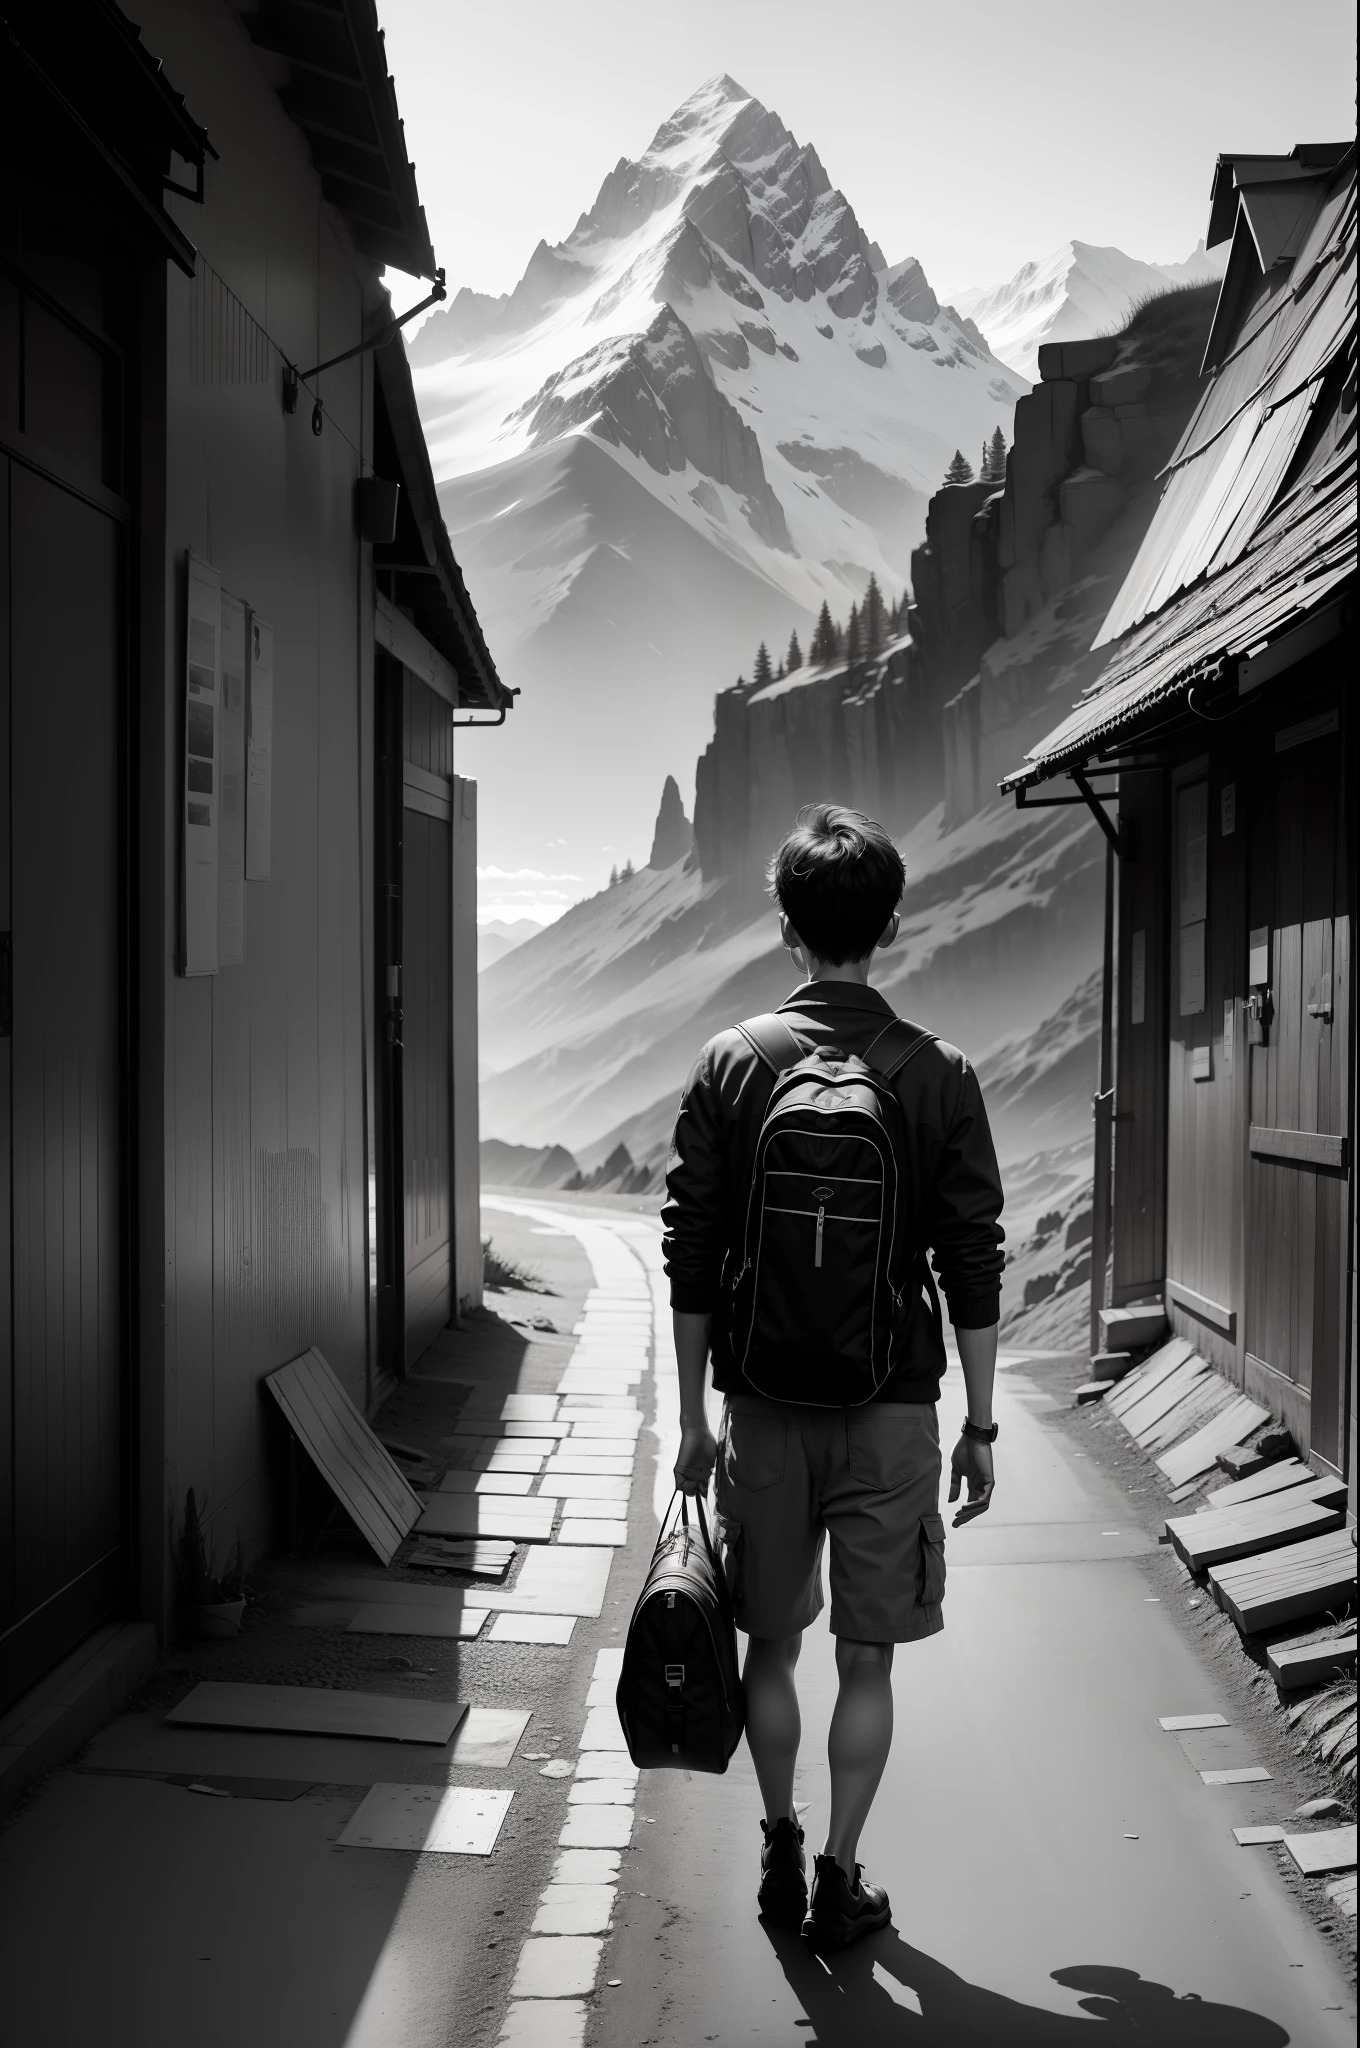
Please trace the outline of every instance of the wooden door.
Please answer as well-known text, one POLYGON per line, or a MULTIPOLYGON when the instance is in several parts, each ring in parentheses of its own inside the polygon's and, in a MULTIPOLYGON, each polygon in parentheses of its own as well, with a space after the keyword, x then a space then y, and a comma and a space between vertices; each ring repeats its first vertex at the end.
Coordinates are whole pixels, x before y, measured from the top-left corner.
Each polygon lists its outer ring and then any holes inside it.
POLYGON ((1119 861, 1119 884, 1112 1304, 1116 1306, 1161 1294, 1166 1268, 1168 1041, 1167 1021, 1165 789, 1161 774, 1132 774, 1121 779, 1119 805, 1121 828, 1128 825, 1131 856, 1119 861))
POLYGON ((1342 1464, 1349 1145, 1349 1048, 1350 924, 1345 894, 1342 704, 1295 691, 1288 708, 1263 721, 1256 743, 1257 818, 1253 824, 1248 978, 1258 999, 1268 987, 1269 1007, 1264 1042, 1251 1045, 1249 1161, 1247 1171, 1246 1262, 1248 1383, 1274 1388, 1277 1404, 1300 1442, 1338 1470, 1342 1464))
POLYGON ((404 785, 403 876, 403 1082, 406 1365, 412 1365, 453 1315, 451 943, 452 907, 451 808, 448 795, 428 786, 444 779, 407 767, 404 785))
POLYGON ((375 880, 377 889, 376 1232, 381 1370, 399 1377, 420 1357, 454 1313, 452 1090, 452 732, 448 707, 393 657, 379 648, 375 664, 375 880))
POLYGON ((0 1705, 14 1697, 120 1604, 126 1575, 122 1112, 119 607, 121 530, 115 519, 34 470, 0 455, 0 721, 5 743, 0 775, 0 844, 5 853, 1 915, 10 942, 8 1028, 0 1070, 0 1198, 8 1212, 0 1241, 0 1666, 0 1705))

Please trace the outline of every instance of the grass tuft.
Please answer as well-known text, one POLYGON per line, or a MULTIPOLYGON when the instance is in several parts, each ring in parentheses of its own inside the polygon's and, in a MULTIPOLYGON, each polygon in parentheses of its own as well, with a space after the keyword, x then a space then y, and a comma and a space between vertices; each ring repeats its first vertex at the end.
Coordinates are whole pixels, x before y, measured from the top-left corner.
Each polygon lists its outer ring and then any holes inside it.
POLYGON ((537 1269, 497 1252, 491 1239, 487 1238, 483 1242, 483 1275, 485 1288, 502 1291, 513 1289, 541 1293, 551 1292, 537 1269))

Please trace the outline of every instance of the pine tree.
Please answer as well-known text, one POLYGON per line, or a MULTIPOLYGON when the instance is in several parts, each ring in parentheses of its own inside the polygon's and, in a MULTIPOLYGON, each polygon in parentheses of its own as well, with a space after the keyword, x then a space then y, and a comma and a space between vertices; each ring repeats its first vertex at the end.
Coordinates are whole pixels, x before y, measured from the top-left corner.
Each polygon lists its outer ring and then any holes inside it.
POLYGON ((803 666, 803 656, 796 629, 791 634, 785 665, 787 673, 792 674, 803 666))
POLYGON ((845 652, 847 667, 853 671, 860 662, 862 655, 862 642, 861 623, 858 609, 852 604, 846 633, 845 652))
POLYGON ((619 879, 619 873, 617 863, 611 869, 609 880, 609 886, 612 888, 618 885, 619 879))
POLYGON ((959 485, 971 483, 974 479, 973 470, 960 450, 956 449, 954 456, 945 473, 944 481, 945 485, 959 485))
POLYGON ((985 443, 980 480, 1000 483, 1004 482, 1006 474, 1007 445, 1002 431, 998 425, 989 441, 985 443))
POLYGON ((884 637, 885 614, 882 596, 875 575, 871 573, 865 595, 862 619, 862 628, 865 654, 871 657, 881 647, 884 637))
POLYGON ((786 672, 784 662, 781 660, 777 666, 775 672, 775 680, 783 680, 786 672))
POLYGON ((763 688, 773 680, 773 673, 770 658, 766 644, 762 640, 757 652, 753 674, 753 682, 756 689, 763 688))
POLYGON ((619 879, 622 883, 634 879, 635 869, 630 857, 629 857, 620 873, 619 879))
POLYGON ((814 665, 823 666, 835 657, 837 649, 837 632, 829 610, 829 603, 824 600, 819 613, 810 648, 810 659, 814 665))

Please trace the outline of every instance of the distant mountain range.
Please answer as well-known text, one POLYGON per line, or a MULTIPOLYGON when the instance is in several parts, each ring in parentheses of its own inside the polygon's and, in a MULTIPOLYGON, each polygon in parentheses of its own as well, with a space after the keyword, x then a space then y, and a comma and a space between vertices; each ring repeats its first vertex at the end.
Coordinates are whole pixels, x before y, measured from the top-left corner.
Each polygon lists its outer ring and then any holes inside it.
POLYGON ((708 736, 713 690, 749 667, 761 639, 778 655, 794 627, 805 637, 824 598, 842 619, 873 573, 891 597, 904 589, 927 503, 957 447, 973 459, 998 424, 1008 438, 1024 380, 996 358, 974 324, 939 302, 915 258, 889 264, 819 160, 776 115, 725 75, 703 86, 671 114, 638 160, 620 159, 563 243, 538 246, 514 291, 497 297, 465 289, 420 328, 409 350, 446 519, 504 679, 524 692, 506 727, 475 750, 483 856, 517 866, 553 847, 595 887, 617 854, 643 860, 663 778, 693 762, 708 736))
POLYGON ((479 924, 477 957, 479 973, 544 929, 536 920, 528 918, 511 920, 495 919, 479 924))
POLYGON ((1037 378, 1037 354, 1041 343, 1096 336, 1118 330, 1137 301, 1175 285, 1208 282, 1221 277, 1229 245, 1208 254, 1202 242, 1183 263, 1155 264, 1127 256, 1119 249, 1070 240, 1042 259, 1026 264, 1004 284, 968 290, 958 296, 956 308, 979 326, 994 354, 1029 381, 1037 378))

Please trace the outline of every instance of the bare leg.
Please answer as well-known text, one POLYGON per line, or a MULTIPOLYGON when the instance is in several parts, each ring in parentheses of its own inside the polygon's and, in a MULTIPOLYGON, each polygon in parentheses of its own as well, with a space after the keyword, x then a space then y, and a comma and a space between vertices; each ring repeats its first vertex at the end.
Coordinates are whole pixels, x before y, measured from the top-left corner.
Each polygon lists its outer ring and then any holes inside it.
POLYGON ((840 1686, 828 1737, 831 1795, 830 1823, 823 1853, 833 1856, 852 1884, 859 1838, 876 1793, 889 1752, 893 1729, 893 1698, 890 1679, 894 1645, 837 1638, 836 1655, 840 1686))
POLYGON ((746 1737, 765 1804, 766 1821, 772 1826, 781 1818, 794 1819, 793 1779, 801 1731, 800 1711, 794 1681, 794 1670, 801 1647, 801 1632, 777 1640, 750 1636, 743 1671, 746 1711, 746 1737))

